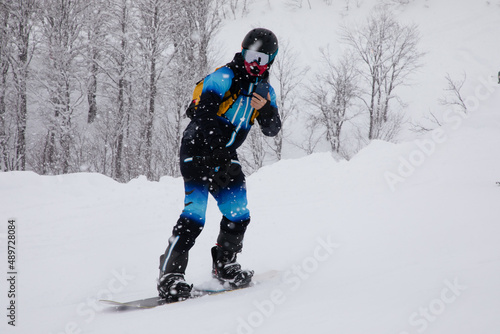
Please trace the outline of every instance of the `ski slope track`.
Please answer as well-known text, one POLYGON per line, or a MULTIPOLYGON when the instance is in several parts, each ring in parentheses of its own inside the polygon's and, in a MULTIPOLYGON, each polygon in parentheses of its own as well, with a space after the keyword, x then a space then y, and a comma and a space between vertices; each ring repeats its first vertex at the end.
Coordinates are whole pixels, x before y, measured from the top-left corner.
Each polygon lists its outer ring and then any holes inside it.
MULTIPOLYGON (((46 334, 179 333, 250 334, 254 333, 429 334, 497 334, 500 328, 500 114, 500 86, 477 78, 489 78, 484 68, 500 70, 500 64, 490 60, 500 53, 498 38, 498 6, 481 2, 451 1, 427 2, 431 9, 413 1, 401 15, 418 20, 432 14, 433 20, 423 27, 423 40, 428 47, 437 47, 438 36, 429 36, 434 24, 447 28, 440 33, 451 36, 453 29, 461 30, 464 23, 478 27, 439 46, 443 52, 428 54, 427 65, 420 71, 429 83, 413 89, 419 104, 435 104, 435 92, 443 88, 442 73, 432 72, 445 62, 441 57, 455 47, 462 37, 468 42, 460 45, 468 60, 465 64, 472 83, 463 94, 479 102, 466 115, 452 110, 443 112, 442 126, 417 138, 409 138, 397 144, 374 140, 349 161, 338 161, 329 153, 319 153, 297 159, 287 159, 265 167, 248 177, 249 206, 252 218, 239 262, 257 274, 278 270, 277 275, 247 289, 144 310, 122 311, 98 303, 99 298, 126 301, 155 296, 159 256, 183 207, 183 184, 180 178, 163 177, 159 182, 149 182, 143 176, 122 185, 103 175, 86 173, 55 176, 40 176, 30 172, 0 172, 0 310, 0 333, 46 334), (8 243, 11 235, 9 221, 15 221, 15 285, 10 283, 8 243), (12 301, 15 306, 15 326, 9 325, 12 301), (456 4, 449 15, 446 4, 456 4), (487 39, 493 49, 485 53, 487 39)), ((210 250, 217 238, 220 216, 214 201, 210 201, 205 228, 191 252, 186 278, 195 285, 210 282, 211 261, 210 250)), ((258 1, 263 7, 251 11, 232 34, 234 41, 253 24, 266 25, 282 8, 272 8, 267 15, 262 14, 268 1, 258 1)), ((304 16, 323 19, 326 6, 315 11, 321 1, 311 1, 314 10, 302 11, 304 16)), ((270 22, 290 27, 292 19, 302 14, 300 10, 270 22)), ((463 59, 449 59, 450 66, 458 66, 463 59)), ((367 11, 371 2, 367 0, 358 11, 367 11)), ((307 25, 302 21, 295 29, 306 29, 307 25)), ((238 24, 230 21, 225 28, 238 24)), ((315 42, 305 38, 303 44, 315 42)))

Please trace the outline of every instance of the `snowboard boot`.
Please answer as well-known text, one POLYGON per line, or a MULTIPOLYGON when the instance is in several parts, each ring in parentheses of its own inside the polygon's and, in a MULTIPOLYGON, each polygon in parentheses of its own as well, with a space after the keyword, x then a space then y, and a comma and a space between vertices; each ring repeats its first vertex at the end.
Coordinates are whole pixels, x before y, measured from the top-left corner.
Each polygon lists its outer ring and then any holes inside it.
POLYGON ((212 253, 213 263, 212 276, 220 281, 223 285, 228 284, 232 288, 240 288, 248 286, 251 282, 254 272, 250 270, 242 270, 241 265, 236 262, 237 253, 225 250, 218 245, 213 247, 211 251, 212 253))
POLYGON ((175 301, 184 300, 190 297, 191 291, 193 286, 187 283, 184 278, 185 271, 188 261, 188 251, 176 251, 175 249, 176 242, 172 242, 172 239, 171 239, 165 253, 160 256, 160 267, 159 265, 160 272, 157 286, 158 292, 160 297, 165 299, 168 301, 175 301))
POLYGON ((165 299, 170 302, 173 301, 179 301, 187 299, 190 297, 192 288, 193 286, 187 283, 184 278, 184 275, 180 273, 166 273, 159 278, 158 283, 158 288, 159 296, 165 299))

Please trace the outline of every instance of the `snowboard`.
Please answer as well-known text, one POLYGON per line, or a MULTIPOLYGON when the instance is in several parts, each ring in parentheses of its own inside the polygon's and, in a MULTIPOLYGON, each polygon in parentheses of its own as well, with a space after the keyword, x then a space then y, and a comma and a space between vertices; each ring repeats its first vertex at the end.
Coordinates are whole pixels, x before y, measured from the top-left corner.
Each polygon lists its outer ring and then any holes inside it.
POLYGON ((112 300, 99 300, 100 303, 110 306, 113 306, 119 310, 140 309, 149 309, 168 304, 172 304, 198 298, 205 296, 222 294, 236 291, 249 288, 261 283, 263 280, 270 279, 278 275, 278 271, 271 271, 258 275, 254 275, 253 280, 250 284, 240 287, 235 288, 218 284, 218 286, 214 286, 213 282, 199 286, 194 286, 191 292, 191 296, 185 300, 173 301, 169 301, 158 296, 142 299, 124 302, 112 300))
POLYGON ((148 309, 167 304, 171 304, 180 302, 201 297, 208 295, 212 295, 225 293, 229 292, 244 289, 252 286, 255 284, 250 284, 245 286, 236 288, 221 289, 217 290, 203 289, 193 287, 190 297, 184 300, 174 301, 169 301, 165 299, 158 296, 154 297, 148 298, 125 302, 121 302, 112 300, 98 300, 102 303, 110 306, 114 306, 120 309, 128 309, 133 308, 144 309, 148 309))

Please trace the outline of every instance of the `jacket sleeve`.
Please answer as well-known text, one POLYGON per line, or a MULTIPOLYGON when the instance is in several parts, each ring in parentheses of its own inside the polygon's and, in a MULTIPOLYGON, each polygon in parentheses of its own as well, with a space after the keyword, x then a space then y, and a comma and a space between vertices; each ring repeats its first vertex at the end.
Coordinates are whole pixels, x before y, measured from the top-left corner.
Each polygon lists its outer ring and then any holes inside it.
POLYGON ((271 85, 269 88, 269 92, 271 99, 264 107, 259 110, 259 116, 256 118, 261 128, 262 133, 266 136, 273 137, 277 135, 281 129, 281 120, 279 115, 277 106, 276 101, 276 95, 274 90, 271 85))
POLYGON ((223 67, 209 75, 204 79, 203 88, 199 103, 196 110, 193 115, 193 119, 201 131, 206 142, 213 148, 217 146, 222 138, 222 133, 217 120, 217 114, 219 107, 224 95, 230 88, 234 75, 231 69, 223 67))

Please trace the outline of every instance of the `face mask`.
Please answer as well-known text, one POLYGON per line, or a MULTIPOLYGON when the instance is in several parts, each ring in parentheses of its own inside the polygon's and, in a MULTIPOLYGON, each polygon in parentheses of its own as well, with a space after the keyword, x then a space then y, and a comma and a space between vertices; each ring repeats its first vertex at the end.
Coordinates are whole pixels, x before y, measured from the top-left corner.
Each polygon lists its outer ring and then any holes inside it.
POLYGON ((267 54, 255 51, 244 49, 242 53, 243 54, 245 67, 248 73, 253 76, 260 76, 264 74, 264 73, 269 67, 268 63, 270 58, 267 54))

